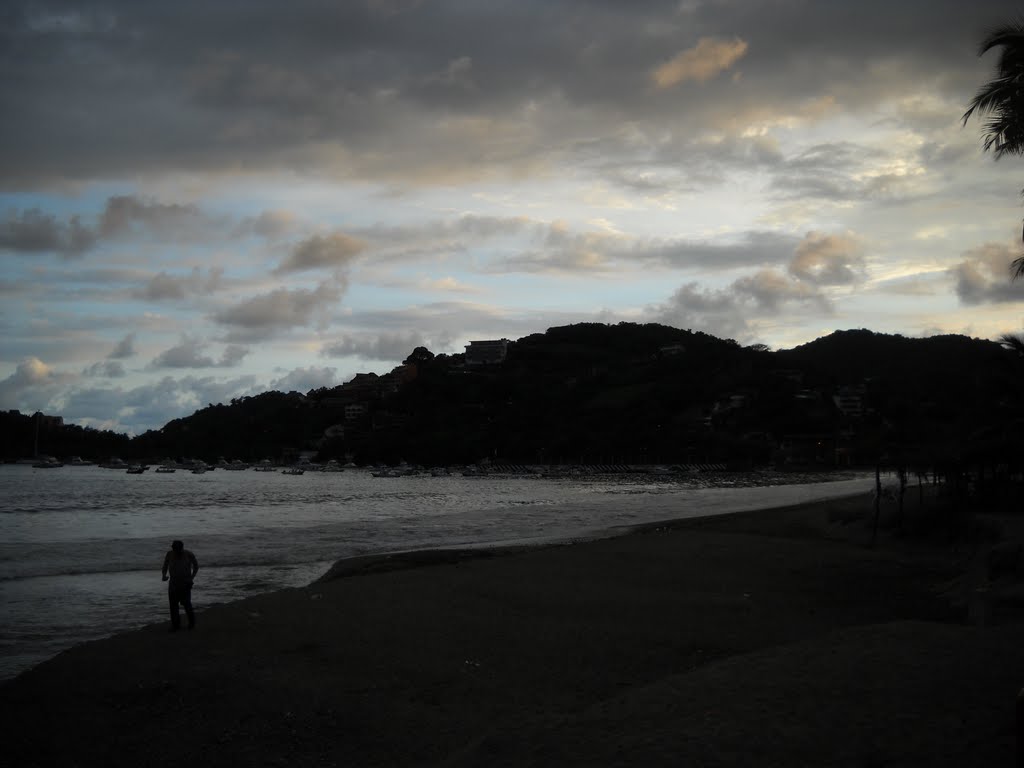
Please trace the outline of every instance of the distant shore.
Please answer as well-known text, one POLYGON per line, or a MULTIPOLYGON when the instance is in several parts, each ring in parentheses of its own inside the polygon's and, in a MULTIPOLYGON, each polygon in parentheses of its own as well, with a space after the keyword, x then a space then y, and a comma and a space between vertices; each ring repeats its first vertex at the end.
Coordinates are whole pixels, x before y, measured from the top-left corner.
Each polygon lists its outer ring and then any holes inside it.
POLYGON ((972 626, 966 596, 974 590, 971 553, 944 545, 911 546, 884 536, 875 547, 867 547, 871 499, 862 495, 818 503, 651 524, 621 536, 553 546, 404 553, 343 561, 316 583, 204 609, 196 632, 171 634, 160 624, 76 647, 0 686, 0 709, 8 735, 4 750, 11 765, 317 765, 918 765, 1010 765, 1014 751, 1014 702, 1024 679, 1024 625, 1011 614, 990 613, 986 626, 972 626))

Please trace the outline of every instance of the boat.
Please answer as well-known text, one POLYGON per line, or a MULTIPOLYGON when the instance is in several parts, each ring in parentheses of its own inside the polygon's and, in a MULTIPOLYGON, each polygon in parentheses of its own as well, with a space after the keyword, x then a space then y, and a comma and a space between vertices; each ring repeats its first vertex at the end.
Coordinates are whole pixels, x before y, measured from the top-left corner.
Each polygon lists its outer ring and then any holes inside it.
POLYGON ((33 462, 31 466, 35 468, 46 469, 59 468, 64 466, 63 462, 58 461, 55 457, 44 456, 33 462))
POLYGON ((282 474, 291 475, 300 475, 304 474, 305 470, 297 467, 290 467, 282 470, 282 474))
POLYGON ((145 465, 132 465, 125 471, 129 474, 142 474, 149 468, 145 465))
POLYGON ((277 470, 275 466, 267 459, 263 459, 254 468, 255 471, 266 472, 276 472, 277 470))
POLYGON ((164 465, 159 467, 154 471, 157 473, 175 473, 177 468, 173 467, 164 465))
POLYGON ((191 473, 194 474, 203 474, 207 471, 205 466, 200 465, 192 466, 191 473))
POLYGON ((83 459, 78 456, 71 456, 67 463, 71 466, 91 466, 95 465, 95 462, 83 459))
POLYGON ((401 470, 385 468, 381 470, 371 472, 372 476, 378 478, 389 478, 402 477, 403 473, 401 470))

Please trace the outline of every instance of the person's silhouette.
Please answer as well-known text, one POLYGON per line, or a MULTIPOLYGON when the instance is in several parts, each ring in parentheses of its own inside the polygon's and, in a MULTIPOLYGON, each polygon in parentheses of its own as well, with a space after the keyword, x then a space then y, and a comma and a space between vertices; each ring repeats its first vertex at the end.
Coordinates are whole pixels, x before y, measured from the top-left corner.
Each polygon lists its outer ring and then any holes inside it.
POLYGON ((198 561, 192 552, 185 549, 182 540, 174 540, 165 557, 162 569, 162 580, 169 581, 168 594, 171 622, 170 632, 177 631, 180 627, 179 604, 184 607, 188 621, 188 630, 195 628, 195 616, 191 598, 191 592, 194 578, 199 569, 198 561))

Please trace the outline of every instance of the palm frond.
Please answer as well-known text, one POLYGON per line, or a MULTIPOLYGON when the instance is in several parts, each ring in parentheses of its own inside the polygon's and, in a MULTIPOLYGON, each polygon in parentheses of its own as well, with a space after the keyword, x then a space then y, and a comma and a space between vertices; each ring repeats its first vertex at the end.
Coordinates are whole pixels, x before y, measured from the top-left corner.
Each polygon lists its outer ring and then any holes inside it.
POLYGON ((997 159, 1006 154, 1024 154, 1024 20, 1006 24, 991 31, 982 42, 979 48, 980 56, 995 48, 1001 48, 993 78, 979 89, 961 118, 964 124, 976 113, 990 117, 983 126, 983 147, 985 151, 992 151, 997 159))
POLYGON ((1009 350, 1014 351, 1020 356, 1024 356, 1024 335, 1018 335, 1007 333, 1000 336, 998 340, 1003 347, 1009 350))
POLYGON ((1012 279, 1015 280, 1024 277, 1024 255, 1011 262, 1010 268, 1012 279))

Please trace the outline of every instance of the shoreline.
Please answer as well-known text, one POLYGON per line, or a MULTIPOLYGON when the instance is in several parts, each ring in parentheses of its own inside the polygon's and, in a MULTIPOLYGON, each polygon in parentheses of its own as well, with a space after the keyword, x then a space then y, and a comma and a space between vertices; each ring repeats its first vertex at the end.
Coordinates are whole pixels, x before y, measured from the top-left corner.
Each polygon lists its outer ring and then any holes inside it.
POLYGON ((892 540, 871 550, 864 546, 865 496, 642 525, 629 533, 572 544, 530 547, 496 553, 410 554, 359 563, 340 577, 209 607, 200 613, 197 632, 169 635, 160 624, 78 646, 0 685, 0 711, 11 735, 7 751, 17 765, 208 764, 499 766, 504 765, 747 765, 755 754, 766 765, 1007 764, 1013 753, 1013 707, 1024 676, 1024 626, 1015 620, 984 627, 965 626, 966 611, 949 601, 949 584, 964 576, 963 563, 943 547, 911 552, 892 540), (166 750, 169 733, 184 737, 166 750))
POLYGON ((336 560, 323 575, 313 580, 308 586, 327 583, 339 579, 439 565, 453 565, 473 560, 517 555, 538 549, 579 545, 618 537, 699 526, 705 521, 737 515, 781 514, 792 512, 798 514, 806 508, 826 504, 832 505, 851 500, 862 500, 863 492, 851 492, 842 495, 792 504, 784 504, 733 511, 725 511, 630 524, 623 524, 566 537, 543 538, 532 542, 524 541, 402 550, 353 556, 336 560))

